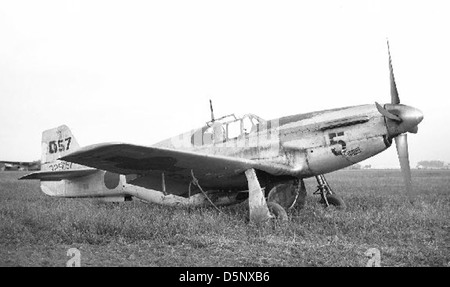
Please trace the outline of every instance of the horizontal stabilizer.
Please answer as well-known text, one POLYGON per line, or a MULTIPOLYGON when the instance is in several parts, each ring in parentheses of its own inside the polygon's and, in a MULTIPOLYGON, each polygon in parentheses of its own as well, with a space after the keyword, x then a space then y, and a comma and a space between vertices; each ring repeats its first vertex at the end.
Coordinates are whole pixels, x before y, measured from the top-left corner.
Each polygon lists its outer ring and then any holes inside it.
POLYGON ((38 179, 42 181, 57 181, 65 179, 71 179, 88 175, 93 174, 99 170, 91 168, 90 168, 88 169, 67 170, 57 171, 41 171, 32 173, 19 178, 20 180, 25 179, 38 179))

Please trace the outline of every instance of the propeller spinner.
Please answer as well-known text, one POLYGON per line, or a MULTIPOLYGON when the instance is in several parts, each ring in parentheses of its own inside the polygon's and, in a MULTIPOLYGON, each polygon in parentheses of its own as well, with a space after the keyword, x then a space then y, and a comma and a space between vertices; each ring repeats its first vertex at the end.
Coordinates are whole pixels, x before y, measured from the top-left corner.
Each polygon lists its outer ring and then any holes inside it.
POLYGON ((411 175, 408 152, 407 136, 406 132, 417 133, 418 129, 418 125, 423 119, 423 115, 421 111, 412 107, 400 104, 400 101, 393 71, 390 51, 389 46, 389 42, 387 42, 389 59, 390 82, 391 100, 391 104, 386 104, 382 106, 376 102, 376 107, 381 114, 386 117, 386 125, 388 129, 388 134, 391 139, 394 138, 401 169, 405 184, 405 188, 409 201, 413 204, 414 196, 411 180, 411 175))

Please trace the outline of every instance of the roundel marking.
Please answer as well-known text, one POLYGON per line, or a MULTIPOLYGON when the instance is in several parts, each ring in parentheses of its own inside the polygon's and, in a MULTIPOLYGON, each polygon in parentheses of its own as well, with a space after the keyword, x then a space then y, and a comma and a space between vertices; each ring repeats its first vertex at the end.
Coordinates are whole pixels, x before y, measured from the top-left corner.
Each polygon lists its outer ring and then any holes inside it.
POLYGON ((114 173, 110 172, 107 171, 104 175, 104 182, 105 186, 109 189, 113 189, 117 187, 118 186, 120 181, 120 177, 119 174, 114 173))

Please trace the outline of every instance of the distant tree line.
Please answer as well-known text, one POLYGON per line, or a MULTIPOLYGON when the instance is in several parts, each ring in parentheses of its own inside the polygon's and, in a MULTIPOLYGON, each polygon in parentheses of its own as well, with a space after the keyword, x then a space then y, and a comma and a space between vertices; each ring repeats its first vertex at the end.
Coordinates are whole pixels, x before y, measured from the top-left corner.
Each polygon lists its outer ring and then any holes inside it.
POLYGON ((444 162, 445 161, 434 160, 430 160, 428 161, 419 161, 417 164, 417 168, 427 168, 438 169, 449 168, 449 165, 444 162))
POLYGON ((0 161, 0 171, 7 171, 26 170, 40 170, 41 162, 40 160, 37 160, 32 162, 6 161, 0 161))
POLYGON ((357 163, 355 164, 354 164, 344 169, 356 170, 365 169, 370 169, 372 168, 370 164, 362 165, 357 163))

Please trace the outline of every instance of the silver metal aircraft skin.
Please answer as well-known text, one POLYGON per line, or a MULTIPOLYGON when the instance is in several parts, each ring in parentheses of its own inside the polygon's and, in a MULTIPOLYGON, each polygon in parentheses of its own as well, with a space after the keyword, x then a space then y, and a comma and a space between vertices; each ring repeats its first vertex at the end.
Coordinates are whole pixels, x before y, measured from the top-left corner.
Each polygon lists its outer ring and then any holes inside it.
POLYGON ((135 198, 150 202, 172 205, 224 205, 238 203, 248 199, 251 221, 263 221, 275 215, 283 219, 287 218, 285 210, 297 204, 303 204, 306 193, 303 179, 315 176, 318 182, 318 190, 325 205, 346 206, 341 198, 332 191, 323 175, 344 168, 373 156, 385 150, 395 141, 409 199, 413 201, 406 135, 408 131, 416 134, 418 125, 424 117, 418 109, 400 104, 389 53, 389 63, 391 86, 391 103, 382 106, 377 103, 294 115, 266 121, 253 114, 237 117, 233 115, 215 119, 211 108, 212 119, 203 127, 160 142, 152 146, 144 146, 122 143, 102 143, 81 148, 66 125, 43 132, 42 145, 41 171, 26 175, 21 179, 40 179, 42 191, 50 196, 65 197, 97 197, 113 201, 121 201, 135 198))

